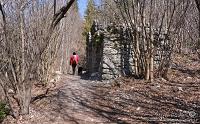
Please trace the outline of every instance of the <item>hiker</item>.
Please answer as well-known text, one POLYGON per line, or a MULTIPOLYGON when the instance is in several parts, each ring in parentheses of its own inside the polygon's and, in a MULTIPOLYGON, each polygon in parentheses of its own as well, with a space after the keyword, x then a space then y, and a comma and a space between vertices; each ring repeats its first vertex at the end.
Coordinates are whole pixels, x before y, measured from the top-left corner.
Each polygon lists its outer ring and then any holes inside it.
POLYGON ((74 75, 75 75, 76 69, 76 67, 79 61, 79 56, 75 54, 77 53, 73 52, 73 54, 70 58, 70 65, 72 66, 73 74, 74 75))

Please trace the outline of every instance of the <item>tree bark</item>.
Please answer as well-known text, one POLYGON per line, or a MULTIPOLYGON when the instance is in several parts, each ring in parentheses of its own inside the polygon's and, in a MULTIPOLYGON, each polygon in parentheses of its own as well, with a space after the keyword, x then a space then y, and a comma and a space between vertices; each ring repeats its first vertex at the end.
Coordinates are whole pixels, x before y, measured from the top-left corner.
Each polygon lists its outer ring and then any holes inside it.
POLYGON ((196 46, 198 55, 199 59, 200 57, 200 1, 199 0, 195 0, 196 5, 198 10, 198 14, 199 18, 198 23, 198 29, 199 27, 198 31, 199 37, 197 43, 197 48, 196 46))
POLYGON ((54 0, 54 16, 56 13, 56 0, 54 0))
POLYGON ((23 10, 20 10, 20 22, 21 36, 21 53, 22 57, 21 62, 22 60, 21 67, 21 82, 25 81, 24 80, 25 74, 25 38, 24 23, 24 15, 23 10))
POLYGON ((32 82, 27 82, 27 79, 25 82, 25 31, 24 26, 25 28, 24 19, 24 13, 23 11, 25 10, 21 9, 19 15, 20 13, 20 22, 21 38, 21 56, 22 54, 21 62, 22 60, 21 65, 21 79, 20 81, 22 85, 20 89, 20 114, 22 115, 29 114, 29 108, 31 96, 31 85, 30 83, 32 82))
POLYGON ((31 98, 31 86, 28 85, 27 87, 24 83, 23 88, 23 90, 21 90, 20 95, 20 114, 23 115, 29 114, 29 109, 31 98))
POLYGON ((154 50, 153 39, 153 35, 151 34, 150 48, 150 81, 153 82, 154 78, 154 50))
POLYGON ((199 0, 195 0, 196 5, 198 10, 199 19, 198 24, 199 22, 199 38, 200 36, 200 1, 199 0))

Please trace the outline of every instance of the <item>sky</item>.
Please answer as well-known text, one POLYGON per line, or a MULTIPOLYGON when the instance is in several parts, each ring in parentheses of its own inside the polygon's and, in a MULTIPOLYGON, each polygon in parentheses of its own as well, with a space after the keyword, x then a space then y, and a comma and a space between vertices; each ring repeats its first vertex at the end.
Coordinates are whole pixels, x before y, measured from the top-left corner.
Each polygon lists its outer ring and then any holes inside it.
POLYGON ((87 1, 89 0, 78 0, 79 12, 82 18, 84 17, 84 14, 87 7, 87 1))
MULTIPOLYGON (((81 18, 83 18, 87 7, 87 4, 88 0, 78 0, 79 12, 81 16, 81 18)), ((100 0, 94 0, 96 5, 100 4, 100 0)))

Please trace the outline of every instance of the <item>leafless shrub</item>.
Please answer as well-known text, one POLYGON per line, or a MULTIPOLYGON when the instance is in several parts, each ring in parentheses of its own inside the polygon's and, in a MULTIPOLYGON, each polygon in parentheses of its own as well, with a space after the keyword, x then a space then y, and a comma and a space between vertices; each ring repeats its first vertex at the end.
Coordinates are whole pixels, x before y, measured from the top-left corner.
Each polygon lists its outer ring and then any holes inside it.
POLYGON ((29 1, 31 0, 9 0, 7 1, 1 1, 0 5, 0 9, 2 17, 1 22, 1 32, 0 36, 1 40, 0 45, 1 50, 0 59, 0 83, 10 107, 13 116, 16 117, 20 114, 28 114, 31 97, 31 88, 35 81, 41 81, 42 83, 46 83, 49 81, 50 73, 53 67, 61 42, 58 38, 61 32, 61 28, 59 27, 60 21, 64 18, 66 13, 75 1, 76 0, 70 0, 67 4, 63 6, 57 11, 55 6, 54 9, 54 15, 51 7, 52 5, 56 6, 56 3, 52 4, 52 1, 41 2, 38 0, 29 1), (16 107, 15 102, 19 107, 19 111, 12 108, 16 107), (8 91, 13 90, 13 92, 11 95, 8 91))

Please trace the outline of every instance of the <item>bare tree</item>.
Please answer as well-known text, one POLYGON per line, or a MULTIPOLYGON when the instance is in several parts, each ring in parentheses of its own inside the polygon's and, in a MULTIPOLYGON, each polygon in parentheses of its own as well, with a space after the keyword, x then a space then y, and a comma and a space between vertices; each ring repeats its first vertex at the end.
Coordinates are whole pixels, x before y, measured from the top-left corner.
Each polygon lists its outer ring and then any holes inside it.
POLYGON ((198 17, 199 15, 199 38, 200 36, 200 1, 199 0, 195 0, 196 4, 199 14, 198 17))
POLYGON ((195 0, 196 5, 198 10, 198 15, 199 19, 198 17, 198 23, 199 29, 198 30, 199 36, 197 46, 197 50, 198 48, 197 52, 199 56, 200 59, 200 49, 199 51, 200 47, 200 1, 199 0, 195 0))
MULTIPOLYGON (((2 25, 3 32, 1 36, 2 41, 1 41, 0 45, 2 52, 0 60, 0 70, 1 68, 0 77, 0 82, 7 100, 12 111, 14 117, 20 114, 20 115, 29 114, 29 107, 31 99, 31 91, 33 83, 38 80, 44 81, 48 81, 50 71, 55 60, 59 47, 60 42, 56 40, 58 38, 60 30, 57 26, 62 19, 64 18, 66 13, 75 1, 76 0, 70 0, 66 5, 62 7, 56 12, 54 14, 52 19, 50 3, 41 3, 37 0, 33 1, 25 0, 17 0, 15 1, 6 1, 6 3, 0 2, 0 9, 2 16, 2 25), (15 107, 15 103, 17 103, 19 107, 19 111, 13 108, 15 107), (10 95, 9 89, 13 91, 10 95), (33 14, 35 17, 33 18, 33 14)), ((56 6, 54 10, 56 11, 56 6)))
POLYGON ((179 0, 178 1, 172 0, 167 1, 151 0, 140 0, 142 1, 134 0, 116 0, 114 1, 104 1, 105 6, 109 6, 105 10, 110 12, 109 19, 117 24, 126 25, 126 27, 131 29, 130 35, 132 40, 133 49, 134 55, 134 63, 135 75, 145 77, 146 81, 147 80, 153 81, 154 75, 155 74, 158 76, 166 77, 167 71, 169 67, 171 60, 171 56, 173 52, 175 41, 177 41, 176 34, 181 30, 177 30, 182 27, 187 11, 189 7, 190 3, 189 1, 185 1, 179 0), (158 55, 159 63, 155 64, 155 55, 158 55), (114 6, 113 2, 117 3, 114 6))

